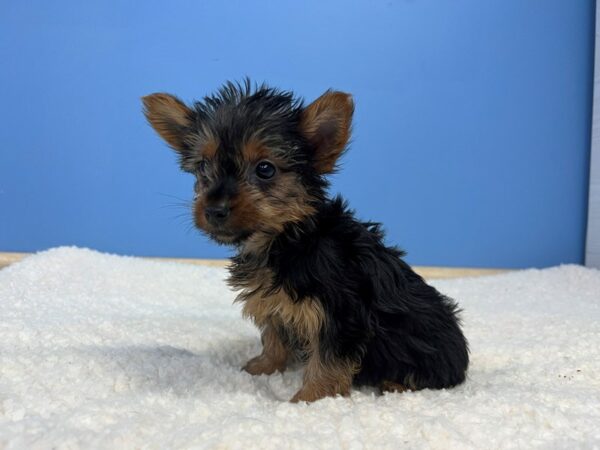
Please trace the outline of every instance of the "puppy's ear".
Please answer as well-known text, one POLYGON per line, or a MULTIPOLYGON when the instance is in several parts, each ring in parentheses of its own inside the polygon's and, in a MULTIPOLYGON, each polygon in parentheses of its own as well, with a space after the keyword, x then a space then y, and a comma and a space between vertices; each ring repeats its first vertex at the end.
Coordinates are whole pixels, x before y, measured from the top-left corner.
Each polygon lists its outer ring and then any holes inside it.
POLYGON ((300 123, 300 130, 314 148, 314 165, 318 172, 324 174, 334 172, 336 161, 347 145, 351 132, 351 124, 354 106, 351 94, 335 91, 327 91, 302 111, 300 123))
POLYGON ((142 98, 144 106, 144 113, 147 119, 152 126, 165 141, 174 149, 181 152, 187 149, 185 138, 188 134, 189 129, 193 123, 195 113, 176 97, 165 93, 155 93, 142 98))

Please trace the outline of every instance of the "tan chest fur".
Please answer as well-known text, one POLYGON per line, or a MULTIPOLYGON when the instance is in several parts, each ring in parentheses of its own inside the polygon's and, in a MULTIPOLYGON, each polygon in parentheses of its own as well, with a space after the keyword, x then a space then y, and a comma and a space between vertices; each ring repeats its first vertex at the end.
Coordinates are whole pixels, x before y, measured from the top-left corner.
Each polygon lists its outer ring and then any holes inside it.
POLYGON ((321 303, 317 299, 307 298, 294 302, 282 289, 270 295, 264 295, 265 291, 264 286, 270 286, 270 282, 265 285, 264 280, 269 278, 270 273, 262 273, 257 279, 253 286, 245 289, 237 299, 243 302, 243 317, 252 319, 260 328, 269 324, 280 325, 292 331, 298 336, 310 341, 317 337, 324 324, 325 316, 321 303))

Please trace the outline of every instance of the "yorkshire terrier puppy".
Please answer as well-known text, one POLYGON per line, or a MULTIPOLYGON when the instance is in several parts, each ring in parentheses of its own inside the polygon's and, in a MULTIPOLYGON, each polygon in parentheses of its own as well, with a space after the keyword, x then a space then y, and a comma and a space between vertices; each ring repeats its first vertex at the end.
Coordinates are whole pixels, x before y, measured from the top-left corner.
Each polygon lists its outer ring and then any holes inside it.
POLYGON ((348 144, 354 107, 351 95, 329 90, 308 106, 288 92, 261 85, 253 88, 247 80, 243 85, 227 83, 217 93, 189 106, 170 94, 158 93, 143 97, 146 118, 158 133, 179 155, 181 168, 196 177, 193 215, 197 226, 218 243, 233 245, 238 251, 230 267, 230 285, 238 290, 244 316, 252 319, 262 332, 263 352, 246 363, 244 370, 253 375, 283 371, 293 356, 306 363, 302 387, 290 400, 311 402, 327 396, 349 395, 352 385, 369 385, 392 391, 448 388, 464 382, 468 363, 468 348, 457 318, 457 305, 428 284, 401 259, 404 253, 383 243, 384 234, 378 224, 358 221, 341 197, 329 198, 327 175, 335 171, 336 162, 348 144))

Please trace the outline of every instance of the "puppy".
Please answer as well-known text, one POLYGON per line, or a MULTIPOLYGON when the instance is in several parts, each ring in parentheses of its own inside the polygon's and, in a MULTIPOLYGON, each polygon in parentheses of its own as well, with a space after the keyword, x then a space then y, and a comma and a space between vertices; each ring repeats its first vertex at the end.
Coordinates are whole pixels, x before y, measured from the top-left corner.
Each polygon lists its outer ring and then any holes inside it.
POLYGON ((189 106, 170 94, 156 93, 143 98, 145 116, 156 131, 179 155, 181 169, 196 176, 194 210, 195 225, 218 243, 235 246, 237 252, 230 267, 230 285, 239 291, 238 299, 243 305, 243 315, 253 320, 262 333, 263 353, 249 360, 243 369, 253 375, 283 371, 292 356, 305 362, 303 385, 290 401, 312 402, 326 396, 349 395, 352 385, 370 385, 393 391, 448 388, 464 382, 468 363, 468 347, 457 317, 457 305, 428 284, 402 260, 403 252, 383 244, 383 232, 378 224, 358 221, 341 197, 329 197, 327 175, 335 171, 336 163, 348 144, 354 107, 351 95, 329 90, 306 107, 294 94, 262 85, 253 87, 248 80, 242 84, 226 83, 217 93, 189 106))

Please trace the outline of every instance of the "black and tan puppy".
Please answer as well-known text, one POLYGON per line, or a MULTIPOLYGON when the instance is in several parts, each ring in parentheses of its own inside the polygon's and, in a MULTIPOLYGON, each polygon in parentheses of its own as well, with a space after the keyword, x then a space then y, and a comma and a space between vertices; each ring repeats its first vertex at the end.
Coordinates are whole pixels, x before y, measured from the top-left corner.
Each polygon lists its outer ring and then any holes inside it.
POLYGON ((145 114, 152 126, 180 156, 181 169, 196 176, 194 211, 195 224, 217 242, 236 246, 238 253, 232 260, 230 284, 241 291, 238 298, 243 304, 244 315, 253 319, 262 332, 263 353, 249 361, 243 369, 254 375, 283 371, 291 356, 300 357, 306 364, 303 385, 291 401, 314 401, 325 396, 348 395, 352 384, 380 386, 383 390, 396 390, 451 387, 464 381, 468 363, 468 346, 459 326, 456 304, 423 281, 402 259, 402 251, 383 245, 383 233, 377 224, 359 222, 341 199, 328 197, 326 175, 332 173, 349 140, 354 105, 350 95, 329 90, 307 107, 290 93, 248 83, 241 85, 228 83, 215 94, 189 107, 170 94, 157 93, 144 98, 145 114))

